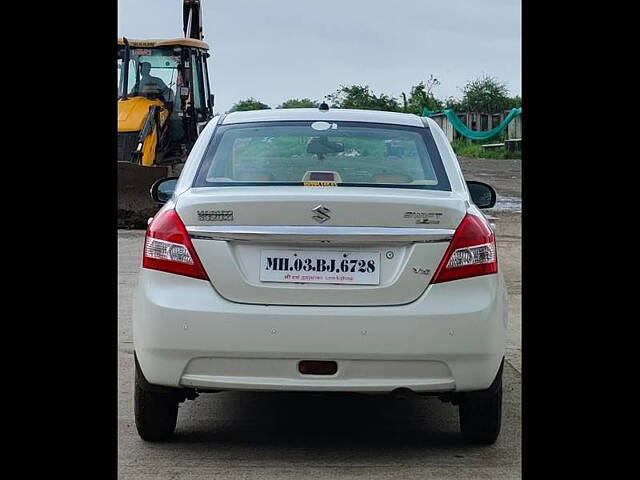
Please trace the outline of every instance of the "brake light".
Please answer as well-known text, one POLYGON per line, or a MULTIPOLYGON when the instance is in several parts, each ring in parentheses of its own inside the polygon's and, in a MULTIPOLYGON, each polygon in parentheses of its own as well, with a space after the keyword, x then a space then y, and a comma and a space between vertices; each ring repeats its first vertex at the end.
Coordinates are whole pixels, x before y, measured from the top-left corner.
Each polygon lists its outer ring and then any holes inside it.
POLYGON ((497 258, 495 240, 495 235, 482 219, 476 216, 467 214, 459 225, 447 250, 433 278, 431 283, 438 283, 465 278, 497 273, 497 258))
POLYGON ((194 249, 184 225, 175 210, 171 209, 162 212, 155 216, 147 228, 143 256, 143 267, 147 268, 191 277, 208 281, 208 277, 194 249))

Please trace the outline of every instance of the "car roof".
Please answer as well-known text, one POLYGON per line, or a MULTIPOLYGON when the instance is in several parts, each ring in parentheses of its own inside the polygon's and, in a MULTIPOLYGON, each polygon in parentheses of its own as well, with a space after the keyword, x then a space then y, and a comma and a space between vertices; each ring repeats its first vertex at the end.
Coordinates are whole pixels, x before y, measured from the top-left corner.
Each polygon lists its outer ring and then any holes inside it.
POLYGON ((385 111, 331 108, 325 111, 314 108, 294 108, 290 109, 272 109, 232 112, 224 117, 222 124, 231 124, 257 122, 288 121, 345 121, 393 124, 420 127, 424 127, 421 117, 411 114, 385 111))

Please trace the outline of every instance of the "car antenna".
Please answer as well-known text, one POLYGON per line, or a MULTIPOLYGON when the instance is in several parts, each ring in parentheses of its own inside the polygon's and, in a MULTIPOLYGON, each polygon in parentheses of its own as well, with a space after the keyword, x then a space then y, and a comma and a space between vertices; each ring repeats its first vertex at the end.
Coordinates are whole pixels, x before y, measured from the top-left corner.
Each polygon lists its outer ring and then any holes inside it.
POLYGON ((318 109, 321 111, 328 111, 329 109, 329 105, 324 101, 319 105, 318 109))

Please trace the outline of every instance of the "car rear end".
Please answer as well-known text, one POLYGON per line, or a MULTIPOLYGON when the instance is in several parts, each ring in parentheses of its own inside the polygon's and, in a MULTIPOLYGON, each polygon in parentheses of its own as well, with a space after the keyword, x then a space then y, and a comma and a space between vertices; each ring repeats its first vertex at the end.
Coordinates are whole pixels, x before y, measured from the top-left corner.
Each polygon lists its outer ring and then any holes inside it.
POLYGON ((394 117, 395 123, 353 121, 340 112, 332 118, 234 122, 232 116, 207 129, 208 140, 185 168, 174 197, 162 208, 148 228, 134 311, 134 340, 137 359, 148 384, 199 390, 288 390, 384 393, 407 388, 416 392, 442 394, 488 390, 497 377, 503 359, 506 306, 504 283, 498 269, 494 234, 481 212, 471 203, 453 153, 443 148, 438 127, 415 116, 394 117))

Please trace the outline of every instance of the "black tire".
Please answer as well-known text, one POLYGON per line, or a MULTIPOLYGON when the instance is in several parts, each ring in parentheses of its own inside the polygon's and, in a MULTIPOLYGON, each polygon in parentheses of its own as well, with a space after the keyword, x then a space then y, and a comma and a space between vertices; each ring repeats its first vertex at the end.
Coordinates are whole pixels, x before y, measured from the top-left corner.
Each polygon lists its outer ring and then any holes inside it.
POLYGON ((459 408, 459 413, 461 432, 465 440, 471 443, 478 444, 494 444, 499 435, 501 427, 502 401, 502 370, 501 368, 498 376, 488 391, 466 396, 461 400, 459 408))
POLYGON ((178 398, 171 392, 159 392, 147 390, 143 387, 147 381, 140 378, 141 373, 136 367, 135 378, 134 403, 134 413, 136 426, 138 433, 143 440, 148 441, 160 441, 168 439, 176 429, 178 407, 179 403, 178 398))

